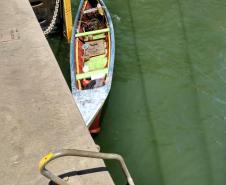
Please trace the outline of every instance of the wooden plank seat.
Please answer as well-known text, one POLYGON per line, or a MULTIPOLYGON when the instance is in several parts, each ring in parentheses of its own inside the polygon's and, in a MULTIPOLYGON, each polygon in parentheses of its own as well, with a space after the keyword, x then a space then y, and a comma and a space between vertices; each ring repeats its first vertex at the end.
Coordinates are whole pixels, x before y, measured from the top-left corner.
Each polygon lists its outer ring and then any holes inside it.
POLYGON ((107 38, 106 37, 105 33, 101 33, 101 34, 94 35, 92 36, 92 40, 96 40, 101 39, 107 38))
POLYGON ((86 10, 85 9, 83 13, 86 14, 93 13, 97 11, 100 11, 98 10, 102 8, 103 9, 105 8, 102 6, 98 6, 100 7, 91 8, 86 10))
POLYGON ((107 64, 107 57, 105 55, 101 55, 99 56, 93 57, 89 59, 89 60, 84 63, 84 67, 87 69, 84 71, 93 71, 95 70, 104 68, 107 64))
POLYGON ((105 69, 101 69, 97 70, 84 73, 78 74, 76 76, 76 80, 80 80, 88 78, 92 78, 92 76, 102 75, 106 75, 108 72, 108 68, 103 68, 105 69))
POLYGON ((95 40, 105 39, 106 38, 106 34, 104 33, 99 34, 86 36, 85 35, 84 40, 85 42, 95 40))
POLYGON ((77 37, 75 38, 82 37, 90 35, 95 35, 109 32, 111 30, 109 28, 105 28, 103 29, 92 31, 78 33, 74 36, 77 37))
POLYGON ((79 80, 87 78, 93 78, 95 76, 103 76, 107 74, 108 72, 108 68, 106 68, 107 62, 107 57, 105 55, 101 55, 99 56, 93 57, 88 60, 88 61, 84 63, 84 68, 86 68, 86 72, 78 74, 76 74, 76 80, 79 80))

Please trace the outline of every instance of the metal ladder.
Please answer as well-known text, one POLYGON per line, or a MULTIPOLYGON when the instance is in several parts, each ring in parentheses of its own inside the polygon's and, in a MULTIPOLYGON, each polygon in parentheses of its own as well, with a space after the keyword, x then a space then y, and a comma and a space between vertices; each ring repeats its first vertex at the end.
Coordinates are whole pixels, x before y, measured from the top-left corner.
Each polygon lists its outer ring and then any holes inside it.
POLYGON ((127 184, 130 185, 135 185, 131 176, 128 170, 123 158, 120 155, 116 154, 112 154, 96 152, 86 151, 74 149, 64 149, 66 150, 61 150, 54 152, 48 154, 42 158, 39 164, 39 169, 41 174, 55 183, 59 185, 69 185, 68 183, 59 177, 55 175, 47 169, 46 170, 46 165, 50 162, 58 158, 64 157, 67 156, 73 156, 84 157, 101 159, 108 160, 115 160, 119 162, 122 169, 127 179, 127 184))

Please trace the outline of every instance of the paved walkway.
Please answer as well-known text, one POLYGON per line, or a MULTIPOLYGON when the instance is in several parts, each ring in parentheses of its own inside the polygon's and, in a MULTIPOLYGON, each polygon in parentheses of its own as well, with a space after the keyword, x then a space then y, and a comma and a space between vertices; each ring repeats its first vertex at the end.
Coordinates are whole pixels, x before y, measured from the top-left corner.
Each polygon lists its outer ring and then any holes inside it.
MULTIPOLYGON (((39 174, 38 168, 38 164, 41 157, 50 151, 65 148, 75 148, 96 151, 96 146, 90 136, 74 103, 70 92, 53 55, 31 8, 28 0, 9 0, 0 2, 0 53, 1 57, 0 62, 0 129, 0 174, 1 184, 14 185, 45 185, 49 183, 44 177, 39 174)), ((69 158, 66 160, 60 160, 49 167, 57 174, 61 174, 67 172, 102 167, 104 166, 103 161, 95 160, 69 158)), ((69 178, 69 182, 76 181, 71 184, 104 184, 113 185, 110 175, 106 172, 81 175, 69 178)))

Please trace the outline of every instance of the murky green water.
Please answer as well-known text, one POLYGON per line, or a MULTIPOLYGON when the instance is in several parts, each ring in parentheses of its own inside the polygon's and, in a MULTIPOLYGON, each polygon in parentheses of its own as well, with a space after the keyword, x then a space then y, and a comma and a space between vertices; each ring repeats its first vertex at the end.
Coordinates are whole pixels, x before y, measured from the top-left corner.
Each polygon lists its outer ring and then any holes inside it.
MULTIPOLYGON (((107 4, 113 16, 116 35, 116 56, 113 85, 110 95, 105 107, 102 125, 102 132, 94 139, 101 147, 102 151, 120 153, 125 159, 137 185, 224 185, 226 181, 226 48, 226 0, 220 0, 139 0, 107 0, 107 4)), ((56 39, 50 39, 65 76, 69 80, 69 52, 65 40, 56 39)), ((122 174, 117 165, 110 163, 109 165, 112 176, 117 184, 126 184, 122 174)), ((72 7, 76 7, 76 2, 72 7)))

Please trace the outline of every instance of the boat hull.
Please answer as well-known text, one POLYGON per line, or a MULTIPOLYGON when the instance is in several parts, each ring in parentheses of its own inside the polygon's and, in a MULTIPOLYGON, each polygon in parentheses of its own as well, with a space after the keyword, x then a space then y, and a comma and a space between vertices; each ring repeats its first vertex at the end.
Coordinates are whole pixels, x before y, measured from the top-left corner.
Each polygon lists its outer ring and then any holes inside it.
POLYGON ((101 110, 100 110, 93 121, 90 127, 89 128, 90 133, 93 134, 97 134, 101 131, 101 127, 100 123, 101 119, 100 121, 101 117, 101 110))
POLYGON ((98 0, 102 7, 104 11, 104 15, 106 19, 109 30, 109 45, 108 50, 109 48, 108 57, 108 71, 106 76, 105 85, 97 88, 91 89, 85 89, 81 90, 77 85, 76 73, 79 65, 76 65, 76 58, 78 61, 79 54, 76 49, 78 43, 75 36, 79 31, 79 22, 81 18, 81 13, 84 6, 85 0, 81 0, 77 14, 75 18, 70 48, 70 57, 71 79, 71 87, 73 96, 76 103, 80 111, 82 116, 85 123, 89 128, 91 133, 98 133, 100 130, 100 120, 101 110, 108 95, 111 87, 112 80, 115 55, 115 44, 114 31, 111 17, 107 8, 102 0, 98 0))

